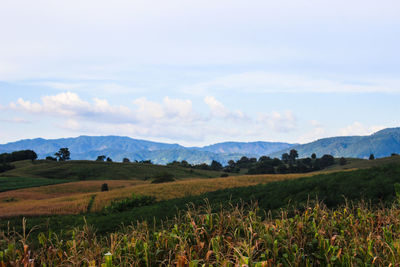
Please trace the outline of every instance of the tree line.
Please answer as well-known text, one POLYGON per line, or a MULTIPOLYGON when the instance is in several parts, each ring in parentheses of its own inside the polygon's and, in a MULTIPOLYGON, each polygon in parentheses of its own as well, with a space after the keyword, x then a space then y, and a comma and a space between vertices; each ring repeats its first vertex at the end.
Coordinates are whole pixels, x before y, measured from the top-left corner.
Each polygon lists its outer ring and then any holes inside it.
MULTIPOLYGON (((205 163, 193 165, 184 160, 182 161, 174 161, 166 165, 169 166, 178 166, 188 168, 209 170, 222 171, 229 173, 237 173, 246 168, 248 174, 274 174, 297 173, 302 173, 320 170, 332 165, 335 163, 335 158, 331 155, 327 154, 318 159, 314 152, 310 157, 299 159, 298 153, 294 148, 288 153, 284 153, 281 158, 271 158, 267 156, 262 156, 258 159, 253 157, 249 158, 245 156, 236 161, 230 160, 226 166, 222 166, 222 164, 214 160, 209 165, 205 163)), ((338 160, 341 165, 344 165, 348 162, 343 157, 338 160)))

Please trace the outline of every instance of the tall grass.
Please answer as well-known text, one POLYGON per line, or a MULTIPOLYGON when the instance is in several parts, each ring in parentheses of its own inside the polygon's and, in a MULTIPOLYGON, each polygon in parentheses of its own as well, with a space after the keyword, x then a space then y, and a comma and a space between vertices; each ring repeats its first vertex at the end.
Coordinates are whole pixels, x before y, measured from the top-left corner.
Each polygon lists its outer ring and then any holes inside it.
POLYGON ((347 204, 334 209, 329 209, 321 203, 306 206, 303 211, 286 209, 282 210, 279 218, 274 219, 267 214, 266 219, 261 219, 260 211, 255 204, 232 206, 230 210, 222 210, 213 213, 209 204, 199 207, 189 206, 187 211, 178 214, 174 219, 165 222, 158 229, 150 222, 142 221, 105 236, 97 236, 95 228, 86 224, 82 227, 73 229, 68 239, 62 239, 51 231, 38 234, 38 240, 29 240, 27 228, 21 233, 16 233, 9 229, 0 233, 0 266, 14 265, 32 263, 49 266, 126 266, 310 266, 354 266, 358 265, 395 266, 400 265, 400 206, 397 202, 389 207, 373 207, 361 202, 355 205, 347 204))

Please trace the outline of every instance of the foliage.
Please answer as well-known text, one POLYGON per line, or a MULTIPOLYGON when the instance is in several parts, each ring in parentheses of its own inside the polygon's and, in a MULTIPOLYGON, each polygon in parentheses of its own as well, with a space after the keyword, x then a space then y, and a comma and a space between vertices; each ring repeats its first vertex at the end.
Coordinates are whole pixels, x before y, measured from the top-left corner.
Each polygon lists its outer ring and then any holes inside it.
POLYGON ((156 200, 155 197, 150 196, 146 196, 136 195, 132 193, 132 197, 123 199, 122 200, 112 201, 110 205, 103 208, 102 212, 106 214, 125 211, 128 210, 138 207, 146 206, 154 204, 156 200))
POLYGON ((7 163, 4 163, 0 164, 0 173, 5 172, 10 170, 15 169, 15 166, 7 163))
POLYGON ((32 161, 37 159, 37 154, 32 150, 22 150, 20 151, 15 151, 11 153, 4 153, 0 154, 0 163, 7 163, 24 160, 32 160, 32 161))
POLYGON ((174 176, 173 174, 169 173, 163 173, 158 175, 157 175, 153 181, 151 183, 157 184, 158 183, 162 183, 175 181, 174 176))
POLYGON ((45 159, 45 160, 52 161, 57 161, 57 158, 49 156, 48 155, 45 159))
POLYGON ((374 160, 375 158, 374 154, 370 154, 369 159, 370 160, 374 160))
POLYGON ((28 239, 31 230, 25 226, 20 234, 10 231, 0 232, 0 265, 23 265, 30 262, 39 266, 206 266, 367 266, 398 266, 400 262, 400 227, 399 223, 400 209, 397 203, 389 207, 372 208, 362 203, 342 206, 333 210, 326 208, 322 203, 310 206, 305 206, 302 211, 287 209, 281 210, 278 218, 274 219, 268 216, 264 220, 260 215, 260 209, 255 205, 234 205, 229 209, 220 209, 215 212, 207 205, 197 208, 193 206, 173 219, 165 222, 158 228, 153 228, 150 223, 145 221, 125 227, 119 232, 112 232, 104 236, 98 236, 93 226, 85 224, 81 227, 72 229, 68 238, 64 238, 50 231, 37 234, 37 245, 28 239))
POLYGON ((106 157, 105 155, 101 155, 97 157, 96 161, 103 162, 105 161, 106 157))
POLYGON ((55 156, 58 160, 59 161, 65 161, 70 160, 70 152, 68 148, 60 148, 58 152, 54 154, 55 156))
POLYGON ((130 162, 129 158, 123 158, 122 162, 125 163, 130 163, 130 162))

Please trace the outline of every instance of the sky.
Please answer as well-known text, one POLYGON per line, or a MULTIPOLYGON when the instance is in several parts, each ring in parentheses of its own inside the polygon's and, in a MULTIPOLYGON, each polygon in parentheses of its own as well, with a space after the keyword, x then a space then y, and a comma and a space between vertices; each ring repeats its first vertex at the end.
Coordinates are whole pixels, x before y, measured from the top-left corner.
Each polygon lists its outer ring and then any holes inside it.
POLYGON ((193 146, 199 146, 225 141, 278 141, 296 143, 306 143, 323 137, 350 135, 367 135, 384 128, 400 126, 400 52, 400 1, 338 0, 334 1, 318 0, 241 1, 231 0, 171 0, 167 1, 139 0, 68 0, 1 0, 0 6, 0 144, 28 138, 57 138, 84 135, 114 135, 193 146))

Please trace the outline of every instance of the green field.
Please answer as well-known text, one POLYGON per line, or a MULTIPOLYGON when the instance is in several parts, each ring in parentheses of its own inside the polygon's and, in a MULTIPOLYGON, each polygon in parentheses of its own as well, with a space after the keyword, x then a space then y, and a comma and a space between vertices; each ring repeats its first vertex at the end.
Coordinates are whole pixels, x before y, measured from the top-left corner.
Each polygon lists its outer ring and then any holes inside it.
POLYGON ((0 177, 0 192, 25 188, 35 187, 49 185, 64 183, 72 181, 73 180, 63 179, 56 179, 38 178, 16 177, 0 177))
POLYGON ((152 178, 163 173, 170 173, 176 178, 191 178, 189 177, 204 178, 219 177, 222 172, 194 169, 190 169, 181 167, 139 163, 126 163, 106 162, 84 161, 73 161, 59 162, 41 160, 32 162, 30 161, 17 162, 13 163, 17 168, 1 174, 0 176, 13 177, 34 177, 54 179, 92 180, 113 180, 136 179, 141 179, 152 178))

